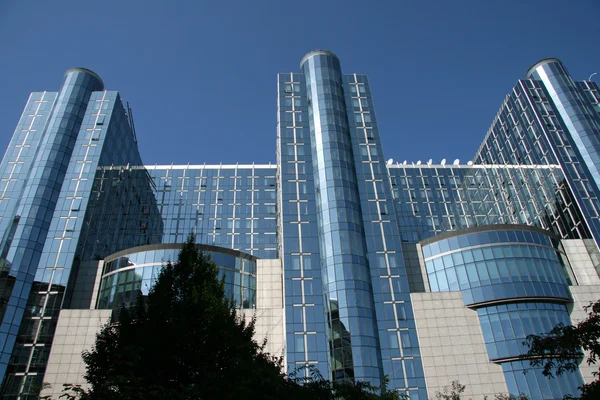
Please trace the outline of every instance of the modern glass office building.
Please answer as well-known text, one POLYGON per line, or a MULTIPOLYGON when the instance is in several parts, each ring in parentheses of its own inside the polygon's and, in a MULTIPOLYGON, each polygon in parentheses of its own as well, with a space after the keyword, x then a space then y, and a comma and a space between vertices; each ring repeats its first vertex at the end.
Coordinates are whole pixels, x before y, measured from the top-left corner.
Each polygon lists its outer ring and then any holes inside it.
POLYGON ((574 394, 582 383, 578 373, 566 373, 558 380, 543 377, 541 369, 528 367, 527 362, 520 361, 518 357, 528 351, 523 342, 528 335, 551 330, 557 323, 571 324, 567 306, 572 300, 568 288, 570 283, 569 276, 562 259, 558 240, 546 231, 522 225, 488 225, 441 234, 422 241, 421 246, 426 268, 428 282, 431 292, 460 291, 466 307, 477 311, 489 359, 502 367, 509 393, 528 393, 531 398, 542 399, 562 398, 566 394, 574 394))
POLYGON ((474 159, 475 164, 490 164, 501 165, 510 164, 539 165, 556 164, 560 165, 567 184, 573 194, 573 199, 582 214, 595 241, 600 244, 600 216, 599 188, 600 178, 598 167, 600 163, 600 93, 598 85, 591 81, 575 82, 570 76, 561 61, 553 58, 540 61, 530 68, 524 80, 520 80, 507 97, 484 140, 474 159))
POLYGON ((299 72, 282 73, 277 76, 277 162, 246 165, 183 165, 143 166, 130 110, 117 93, 105 90, 102 80, 93 72, 79 67, 68 71, 59 92, 32 92, 0 166, 0 317, 0 398, 34 399, 45 382, 44 394, 59 394, 63 383, 84 383, 80 352, 93 344, 95 333, 115 309, 147 294, 162 264, 175 259, 180 245, 194 232, 199 248, 211 254, 226 281, 227 292, 242 309, 257 315, 257 339, 268 338, 270 352, 284 356, 288 373, 311 365, 333 380, 365 380, 379 386, 387 376, 390 386, 414 399, 427 399, 456 379, 467 386, 466 396, 481 398, 501 393, 527 393, 532 399, 561 398, 592 377, 588 367, 550 381, 519 358, 524 337, 582 317, 582 307, 600 293, 599 211, 600 95, 596 83, 573 81, 560 61, 551 58, 535 64, 507 97, 475 157, 468 164, 392 163, 385 160, 367 75, 343 73, 339 58, 327 50, 309 52, 301 61, 299 72))

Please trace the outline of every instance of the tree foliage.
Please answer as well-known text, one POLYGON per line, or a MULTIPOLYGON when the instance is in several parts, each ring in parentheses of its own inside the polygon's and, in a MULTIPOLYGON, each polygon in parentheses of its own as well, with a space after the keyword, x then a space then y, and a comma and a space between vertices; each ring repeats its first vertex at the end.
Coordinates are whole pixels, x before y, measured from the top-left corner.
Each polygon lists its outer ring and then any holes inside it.
POLYGON ((316 368, 311 366, 307 367, 302 367, 290 373, 289 379, 300 385, 296 388, 300 389, 298 399, 339 400, 408 400, 408 396, 397 391, 389 388, 389 378, 386 376, 380 386, 376 386, 364 381, 347 381, 333 382, 324 378, 316 368))
POLYGON ((387 379, 380 388, 364 382, 333 383, 323 378, 316 369, 310 370, 309 377, 300 378, 293 373, 289 378, 282 373, 282 359, 264 352, 266 341, 260 344, 254 340, 255 318, 246 321, 226 295, 223 281, 219 279, 218 267, 196 248, 195 237, 191 236, 180 252, 177 262, 167 264, 160 273, 155 284, 146 298, 140 296, 134 308, 120 310, 118 320, 107 324, 98 333, 94 347, 82 354, 86 367, 85 379, 90 388, 67 384, 61 398, 66 399, 97 400, 104 399, 119 400, 240 399, 264 399, 367 400, 375 399, 398 400, 403 397, 395 391, 387 389, 387 379))
MULTIPOLYGON (((450 386, 446 386, 441 392, 437 390, 435 400, 461 400, 464 392, 467 386, 461 384, 458 380, 452 381, 450 386)), ((496 394, 494 397, 495 400, 529 400, 529 397, 524 394, 515 395, 511 394, 496 394)), ((486 400, 489 398, 485 395, 482 399, 486 400)))
MULTIPOLYGON (((543 374, 549 377, 577 370, 579 364, 584 357, 583 350, 588 353, 586 361, 589 365, 596 364, 600 353, 600 300, 586 307, 588 314, 587 318, 572 326, 567 326, 560 324, 553 328, 549 333, 541 335, 529 335, 524 343, 530 349, 525 356, 530 362, 532 366, 543 366, 543 374)), ((596 380, 580 387, 582 400, 600 398, 600 371, 594 372, 596 380)))
POLYGON ((245 398, 280 399, 289 384, 281 371, 281 360, 264 352, 264 344, 259 344, 253 339, 255 320, 246 321, 225 294, 224 282, 219 279, 218 267, 194 246, 194 237, 190 238, 180 252, 177 263, 168 263, 161 271, 147 298, 140 297, 134 309, 122 309, 117 322, 109 323, 103 327, 92 350, 82 353, 87 369, 85 377, 90 386, 89 390, 79 389, 78 396, 85 399, 224 399, 245 398))
POLYGON ((458 380, 453 380, 448 388, 448 386, 444 387, 443 391, 441 393, 440 391, 436 392, 436 400, 460 400, 462 394, 465 390, 466 386, 461 384, 458 380))
POLYGON ((515 395, 511 394, 498 394, 493 398, 496 400, 529 400, 528 396, 524 394, 515 395))

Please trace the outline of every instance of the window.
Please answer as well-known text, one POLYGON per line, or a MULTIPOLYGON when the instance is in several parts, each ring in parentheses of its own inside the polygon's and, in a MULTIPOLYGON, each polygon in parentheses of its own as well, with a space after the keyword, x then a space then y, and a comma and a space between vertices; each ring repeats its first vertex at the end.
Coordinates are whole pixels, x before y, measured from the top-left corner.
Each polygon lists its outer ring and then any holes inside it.
POLYGON ((412 348, 412 344, 409 331, 400 331, 401 340, 402 344, 402 348, 406 349, 408 348, 412 348))
POLYGON ((68 232, 74 232, 76 219, 74 218, 70 218, 66 220, 65 227, 65 231, 68 232))
POLYGON ((80 198, 74 198, 71 207, 72 212, 73 211, 79 211, 80 209, 82 199, 80 198))
POLYGON ((306 255, 304 256, 303 257, 303 269, 306 270, 312 270, 311 257, 310 255, 306 255))
POLYGON ((300 270, 300 259, 298 255, 291 255, 291 258, 292 270, 300 270))

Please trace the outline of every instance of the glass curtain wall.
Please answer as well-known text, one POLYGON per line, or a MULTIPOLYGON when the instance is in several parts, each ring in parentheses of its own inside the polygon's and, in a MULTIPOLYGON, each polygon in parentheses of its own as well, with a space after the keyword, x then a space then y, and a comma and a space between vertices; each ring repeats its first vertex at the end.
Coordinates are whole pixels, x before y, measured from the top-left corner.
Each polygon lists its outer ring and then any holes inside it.
POLYGON ((421 241, 421 246, 431 292, 461 291, 466 307, 477 310, 490 361, 502 365, 510 394, 524 393, 533 399, 561 399, 566 395, 578 396, 579 392, 577 388, 584 384, 579 371, 568 372, 551 380, 544 376, 540 367, 532 368, 527 361, 514 361, 527 352, 523 342, 528 335, 546 333, 559 323, 571 324, 567 305, 573 301, 568 287, 571 283, 570 272, 563 262, 558 239, 547 232, 537 228, 515 225, 493 225, 473 228, 447 233, 421 241))

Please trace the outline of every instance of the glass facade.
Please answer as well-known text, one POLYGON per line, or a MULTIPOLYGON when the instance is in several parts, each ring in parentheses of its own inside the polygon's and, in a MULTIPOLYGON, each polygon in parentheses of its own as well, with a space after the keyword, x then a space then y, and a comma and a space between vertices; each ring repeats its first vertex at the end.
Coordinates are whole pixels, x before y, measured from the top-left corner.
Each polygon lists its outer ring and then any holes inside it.
MULTIPOLYGON (((2 296, 4 303, 0 338, 3 348, 0 358, 4 379, 0 395, 4 398, 36 398, 42 383, 60 308, 68 308, 73 283, 81 270, 82 261, 102 258, 112 252, 135 245, 150 243, 150 239, 137 219, 142 213, 141 198, 150 203, 150 180, 128 180, 107 190, 105 185, 99 189, 109 195, 100 195, 98 186, 108 166, 119 165, 112 172, 143 168, 130 111, 124 105, 118 92, 105 91, 101 80, 93 71, 77 68, 67 71, 60 93, 32 94, 15 133, 3 162, 0 173, 5 191, 0 203, 7 207, 2 221, 4 225, 2 262, 3 270, 2 296), (118 213, 126 216, 118 220, 94 213, 99 209, 112 209, 113 215, 118 213), (107 225, 107 233, 99 232, 93 228, 107 225)), ((157 209, 150 208, 156 223, 157 209)))
POLYGON ((543 375, 541 368, 531 368, 528 361, 513 361, 504 363, 502 365, 508 388, 510 393, 529 393, 532 399, 564 399, 564 393, 577 395, 578 391, 578 387, 582 384, 581 379, 577 372, 566 372, 561 380, 553 380, 543 375))
MULTIPOLYGON (((127 250, 128 254, 119 254, 110 256, 105 259, 96 308, 101 309, 118 309, 122 306, 131 306, 139 296, 147 296, 155 281, 162 267, 169 262, 177 260, 181 245, 150 245, 127 250)), ((226 294, 241 308, 255 308, 256 288, 256 258, 243 253, 217 248, 213 246, 205 246, 199 245, 199 247, 219 268, 220 276, 224 281, 226 294)))
POLYGON ((600 126, 598 126, 598 114, 591 104, 585 102, 579 86, 573 80, 560 60, 554 59, 547 59, 539 62, 530 69, 527 75, 528 79, 541 81, 549 95, 549 99, 554 105, 558 115, 568 130, 571 138, 589 172, 588 177, 594 180, 597 187, 600 183, 600 126))
POLYGON ((286 332, 286 356, 287 370, 291 372, 305 366, 314 366, 327 375, 329 369, 329 352, 327 338, 328 327, 326 321, 318 237, 316 203, 313 179, 312 151, 308 117, 308 100, 304 74, 287 73, 278 75, 278 133, 277 137, 278 181, 278 225, 279 247, 284 269, 284 288, 286 332))
POLYGON ((4 225, 2 262, 4 271, 3 291, 7 300, 1 309, 2 323, 0 327, 0 374, 8 378, 3 389, 17 392, 28 391, 30 386, 41 382, 40 367, 43 373, 43 360, 50 348, 48 341, 60 302, 51 298, 64 294, 60 288, 65 286, 70 266, 56 260, 57 253, 68 254, 69 249, 48 249, 49 236, 62 228, 60 234, 66 245, 77 218, 63 217, 56 206, 64 202, 61 190, 63 181, 67 179, 73 167, 70 163, 90 97, 95 92, 103 90, 103 82, 94 74, 84 69, 74 69, 67 72, 60 93, 52 95, 32 96, 16 131, 2 166, 1 174, 8 208, 3 216, 4 225), (17 177, 21 173, 19 185, 10 185, 17 177), (15 373, 24 373, 19 378, 15 373), (41 303, 42 307, 34 307, 41 303))
POLYGON ((388 168, 402 242, 413 243, 444 232, 476 226, 496 224, 526 224, 550 230, 561 238, 592 238, 587 222, 582 215, 560 167, 556 165, 530 166, 462 165, 412 165, 392 164, 388 168))
POLYGON ((436 241, 430 244, 421 243, 431 291, 461 291, 466 305, 516 298, 532 298, 536 297, 557 298, 568 301, 571 297, 568 290, 569 276, 562 260, 557 254, 558 241, 543 234, 532 231, 508 230, 500 230, 458 235, 448 239, 431 238, 436 241))
POLYGON ((536 369, 523 378, 527 363, 513 360, 523 349, 520 343, 527 333, 541 333, 559 322, 569 322, 568 307, 573 301, 569 288, 575 281, 559 243, 561 239, 584 239, 587 251, 597 259, 600 230, 599 158, 600 92, 595 82, 574 82, 559 60, 549 59, 536 64, 507 97, 472 162, 462 165, 385 162, 368 76, 343 73, 339 59, 330 51, 316 50, 302 58, 300 72, 282 73, 277 76, 277 163, 243 165, 142 165, 130 109, 117 92, 107 91, 98 75, 83 68, 70 69, 59 92, 32 92, 0 166, 0 366, 3 379, 0 398, 34 398, 43 378, 60 310, 78 305, 75 294, 88 289, 79 282, 99 274, 96 308, 114 308, 147 293, 161 265, 175 254, 191 232, 221 268, 230 295, 243 307, 256 307, 256 262, 260 259, 280 259, 283 266, 285 361, 288 373, 312 365, 326 377, 338 380, 367 380, 378 386, 387 375, 391 386, 414 400, 429 397, 411 292, 461 291, 465 305, 477 311, 490 361, 501 364, 510 393, 525 392, 536 398, 572 393, 581 382, 578 373, 547 383, 536 369), (99 260, 106 261, 103 271, 96 271, 99 260))
POLYGON ((529 350, 522 344, 528 335, 548 332, 559 323, 570 325, 570 319, 567 304, 572 301, 568 286, 570 282, 568 267, 564 264, 558 239, 542 229, 516 225, 493 225, 473 228, 447 233, 422 241, 421 246, 426 268, 429 288, 432 292, 458 291, 462 293, 465 305, 477 311, 490 361, 501 364, 511 394, 523 393, 532 398, 561 399, 566 395, 578 395, 577 387, 584 383, 578 371, 550 379, 541 374, 541 368, 533 368, 523 361, 514 361, 529 350), (528 374, 523 377, 514 372, 527 370, 528 374))
POLYGON ((302 63, 309 101, 308 111, 312 152, 313 176, 316 204, 323 285, 329 324, 329 341, 332 374, 335 379, 357 378, 378 381, 382 374, 379 353, 378 340, 375 323, 376 319, 367 258, 364 228, 362 223, 360 201, 351 139, 348 125, 340 65, 337 57, 326 52, 315 52, 307 56, 302 63))
MULTIPOLYGON (((599 108, 600 92, 597 84, 589 81, 575 83, 558 59, 545 59, 536 64, 528 71, 526 80, 520 80, 505 100, 474 159, 475 164, 516 165, 538 165, 557 164, 561 166, 568 186, 578 209, 589 228, 591 237, 600 245, 600 190, 598 185, 600 178, 598 173, 600 148, 600 117, 599 108)), ((572 212, 566 218, 576 219, 572 212)))
POLYGON ((155 240, 161 243, 184 243, 190 233, 195 233, 197 243, 217 246, 237 250, 261 258, 273 259, 278 258, 277 241, 277 199, 276 182, 277 166, 263 165, 150 166, 146 167, 153 186, 155 201, 162 220, 160 231, 154 231, 155 240))
POLYGON ((368 80, 365 75, 342 74, 338 58, 329 51, 315 51, 307 55, 301 62, 302 74, 291 73, 279 75, 278 122, 278 164, 280 168, 280 243, 284 268, 288 372, 306 365, 315 365, 325 375, 335 379, 353 379, 368 380, 378 385, 386 374, 392 386, 414 398, 428 398, 424 380, 397 223, 368 80))
POLYGON ((78 247, 78 257, 82 260, 100 260, 111 254, 127 248, 145 245, 162 243, 164 228, 164 222, 156 201, 155 185, 150 178, 146 169, 141 166, 107 166, 97 168, 88 202, 78 247))

